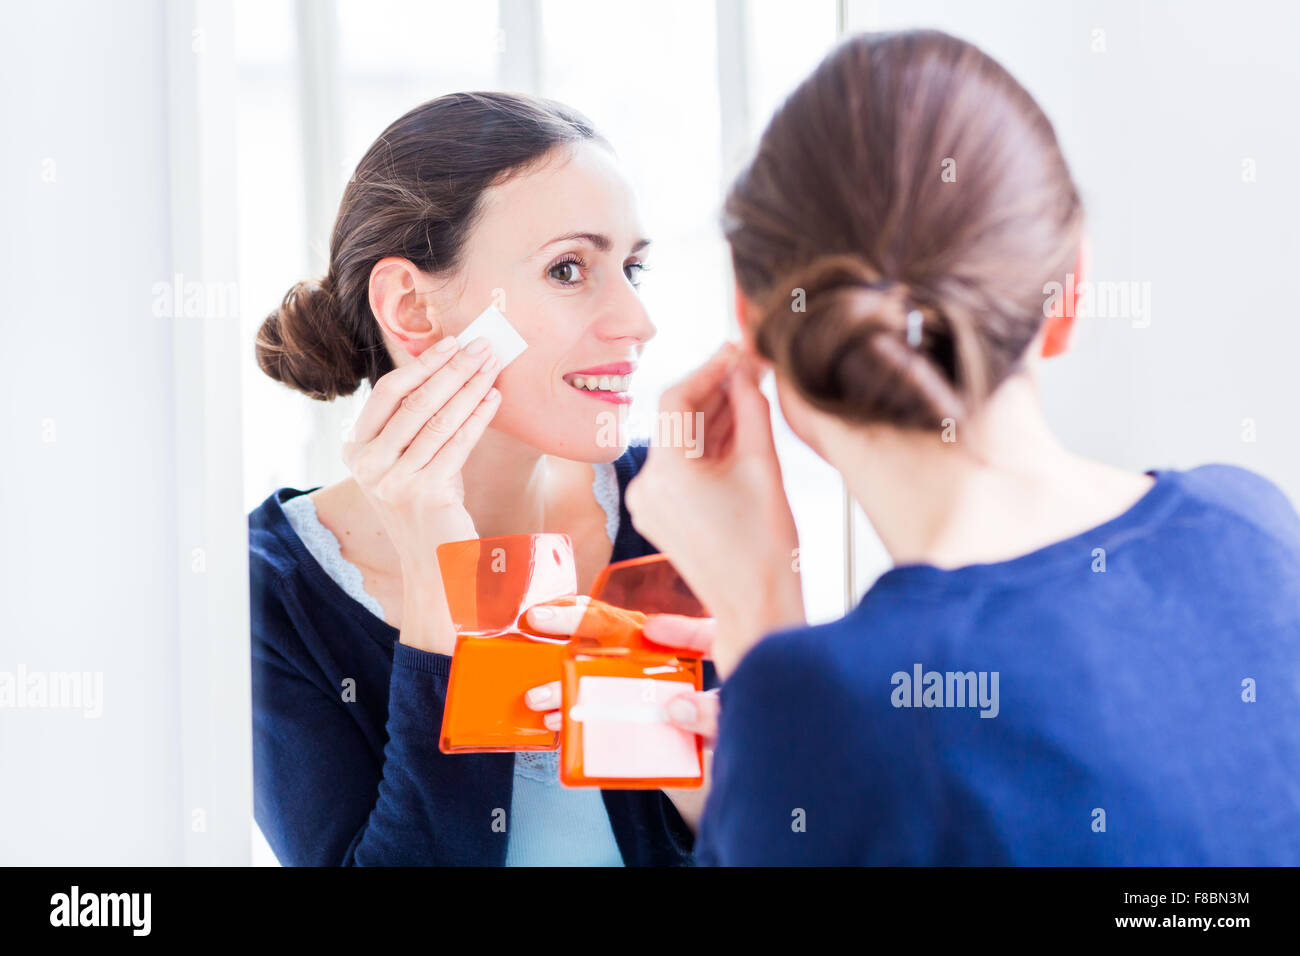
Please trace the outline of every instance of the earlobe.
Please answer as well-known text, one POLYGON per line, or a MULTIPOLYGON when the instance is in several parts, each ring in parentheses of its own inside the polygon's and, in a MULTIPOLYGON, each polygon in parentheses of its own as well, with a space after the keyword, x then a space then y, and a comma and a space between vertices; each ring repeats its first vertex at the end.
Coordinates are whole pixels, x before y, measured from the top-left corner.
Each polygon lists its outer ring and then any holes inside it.
POLYGON ((1049 318, 1046 325, 1041 353, 1043 357, 1048 358, 1062 354, 1066 351, 1074 320, 1074 307, 1061 316, 1049 318))
POLYGON ((1081 239, 1078 257, 1072 274, 1065 290, 1065 307, 1063 314, 1049 317, 1046 324, 1041 355, 1048 358, 1063 354, 1067 349, 1085 285, 1085 281, 1091 270, 1091 250, 1089 238, 1085 234, 1081 239))
POLYGON ((734 290, 735 315, 741 340, 746 353, 754 354, 753 330, 755 321, 754 311, 750 302, 737 284, 734 290))
POLYGON ((369 302, 373 313, 381 328, 411 356, 418 356, 442 335, 430 296, 420 291, 421 273, 409 260, 398 257, 386 257, 375 264, 371 271, 369 287, 369 302))

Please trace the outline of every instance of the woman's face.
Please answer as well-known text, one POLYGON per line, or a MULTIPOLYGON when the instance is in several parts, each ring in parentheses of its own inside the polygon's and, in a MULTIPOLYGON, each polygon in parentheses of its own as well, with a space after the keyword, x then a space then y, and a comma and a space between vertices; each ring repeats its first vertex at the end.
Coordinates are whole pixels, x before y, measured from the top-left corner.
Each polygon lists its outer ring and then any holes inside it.
POLYGON ((656 333, 636 290, 648 243, 636 212, 632 191, 611 155, 597 144, 581 143, 555 151, 541 164, 485 192, 480 214, 467 239, 462 268, 442 299, 437 318, 445 334, 458 334, 489 305, 496 305, 529 346, 496 380, 503 397, 492 426, 550 454, 581 461, 609 461, 621 455, 621 427, 631 400, 627 384, 646 342, 656 333))

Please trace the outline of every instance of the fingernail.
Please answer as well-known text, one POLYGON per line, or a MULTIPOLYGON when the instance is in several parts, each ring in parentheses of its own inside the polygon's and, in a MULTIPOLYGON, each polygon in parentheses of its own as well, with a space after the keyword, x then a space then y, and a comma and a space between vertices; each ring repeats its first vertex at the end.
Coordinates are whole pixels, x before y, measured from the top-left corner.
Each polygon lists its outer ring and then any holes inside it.
POLYGON ((469 354, 477 355, 482 353, 489 348, 489 342, 485 337, 481 337, 474 340, 465 350, 469 354))
POLYGON ((501 392, 495 388, 491 388, 485 398, 486 401, 495 401, 501 398, 501 392))
POLYGON ((562 729, 562 724, 563 718, 561 713, 549 713, 543 716, 544 726, 550 730, 557 731, 562 729))
POLYGON ((436 352, 446 352, 456 347, 457 341, 454 336, 446 336, 437 343, 434 348, 436 352))
POLYGON ((669 716, 674 722, 682 724, 694 724, 698 718, 698 712, 695 704, 684 696, 680 696, 669 701, 667 707, 669 716))
POLYGON ((547 621, 551 620, 555 617, 555 613, 553 609, 545 606, 531 609, 529 613, 533 619, 541 621, 547 621))
POLYGON ((549 701, 551 697, 551 689, 546 686, 530 689, 526 694, 528 702, 533 705, 540 705, 549 701))
POLYGON ((494 355, 486 361, 480 370, 484 374, 491 374, 500 369, 501 365, 499 357, 494 355))

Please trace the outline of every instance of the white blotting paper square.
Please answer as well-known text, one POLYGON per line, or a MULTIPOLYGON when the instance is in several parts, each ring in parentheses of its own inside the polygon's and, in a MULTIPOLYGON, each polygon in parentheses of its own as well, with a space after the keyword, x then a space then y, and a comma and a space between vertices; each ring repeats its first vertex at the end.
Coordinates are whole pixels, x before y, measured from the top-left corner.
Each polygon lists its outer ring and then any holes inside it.
POLYGON ((482 336, 488 339, 492 353, 500 359, 503 368, 520 355, 527 347, 527 343, 495 306, 489 305, 468 327, 456 336, 457 341, 462 349, 476 338, 482 336))
POLYGON ((570 710, 570 719, 582 721, 583 773, 591 777, 622 778, 647 777, 688 778, 702 776, 695 734, 680 729, 669 722, 664 707, 673 697, 695 690, 693 684, 681 681, 582 675, 579 679, 577 700, 570 710))

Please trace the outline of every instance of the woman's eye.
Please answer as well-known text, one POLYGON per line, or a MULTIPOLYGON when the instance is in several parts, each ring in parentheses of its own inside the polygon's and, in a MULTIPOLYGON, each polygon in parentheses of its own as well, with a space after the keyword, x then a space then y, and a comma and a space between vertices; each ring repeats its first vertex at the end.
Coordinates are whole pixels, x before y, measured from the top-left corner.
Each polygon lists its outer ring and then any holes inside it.
POLYGON ((581 280, 581 274, 579 264, 573 261, 564 261, 554 265, 548 271, 549 277, 566 284, 573 284, 581 280))
POLYGON ((647 268, 644 263, 638 262, 626 263, 624 267, 625 276, 633 287, 640 287, 642 275, 647 268))

